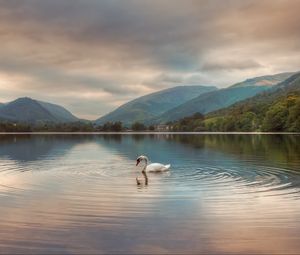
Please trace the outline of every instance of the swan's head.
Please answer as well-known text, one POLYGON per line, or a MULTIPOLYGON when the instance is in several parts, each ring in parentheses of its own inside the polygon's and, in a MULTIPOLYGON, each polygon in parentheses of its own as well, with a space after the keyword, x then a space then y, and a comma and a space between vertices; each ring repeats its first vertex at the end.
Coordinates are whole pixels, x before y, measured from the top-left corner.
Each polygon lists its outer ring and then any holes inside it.
POLYGON ((145 161, 147 164, 148 158, 146 156, 142 155, 140 156, 136 159, 136 166, 138 166, 140 162, 145 161))

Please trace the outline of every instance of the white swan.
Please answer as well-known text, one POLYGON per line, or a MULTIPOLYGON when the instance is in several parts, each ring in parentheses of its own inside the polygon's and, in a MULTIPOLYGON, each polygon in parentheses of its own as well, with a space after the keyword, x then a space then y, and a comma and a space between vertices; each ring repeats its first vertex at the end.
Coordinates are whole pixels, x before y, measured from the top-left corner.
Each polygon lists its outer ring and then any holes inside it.
POLYGON ((154 163, 148 164, 148 160, 149 161, 147 157, 143 155, 142 155, 138 157, 136 161, 136 166, 138 166, 140 162, 144 161, 145 163, 144 167, 142 171, 143 172, 162 172, 169 171, 169 170, 171 166, 170 164, 166 165, 165 165, 158 163, 154 163))

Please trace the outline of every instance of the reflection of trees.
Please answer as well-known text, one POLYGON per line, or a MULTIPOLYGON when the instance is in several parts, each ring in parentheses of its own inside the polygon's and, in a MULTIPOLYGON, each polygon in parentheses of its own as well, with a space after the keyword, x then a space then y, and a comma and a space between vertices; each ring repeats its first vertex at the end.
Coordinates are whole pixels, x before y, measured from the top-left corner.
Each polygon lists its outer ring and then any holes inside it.
POLYGON ((98 135, 102 137, 103 137, 104 140, 109 141, 111 140, 115 142, 121 143, 122 141, 122 134, 108 134, 106 135, 98 135))
POLYGON ((300 135, 258 135, 228 134, 217 134, 195 135, 182 135, 176 134, 170 139, 184 144, 192 146, 195 148, 202 148, 206 147, 212 149, 232 154, 241 158, 246 158, 250 156, 254 156, 266 160, 277 162, 283 162, 289 164, 300 161, 300 135))
POLYGON ((291 166, 300 162, 300 136, 294 135, 266 135, 254 134, 252 135, 238 134, 158 134, 146 135, 139 134, 135 135, 127 135, 122 137, 122 143, 116 143, 108 142, 109 140, 113 141, 113 137, 110 135, 103 135, 106 142, 99 142, 102 144, 120 151, 130 158, 135 159, 138 155, 143 154, 147 155, 151 158, 164 162, 168 156, 175 148, 184 156, 192 155, 194 149, 208 149, 228 154, 246 160, 252 157, 259 162, 261 160, 267 160, 270 162, 284 163, 291 166))
MULTIPOLYGON (((106 148, 119 151, 125 156, 133 160, 140 154, 144 154, 156 161, 165 162, 175 150, 185 157, 190 156, 199 149, 208 149, 232 155, 241 159, 248 159, 252 157, 256 160, 268 160, 269 162, 284 163, 294 168, 300 161, 300 135, 259 135, 229 134, 190 134, 186 135, 178 134, 148 134, 144 135, 140 134, 126 135, 116 134, 94 135, 62 134, 64 135, 45 135, 20 134, 16 135, 0 135, 0 158, 7 157, 15 160, 24 161, 33 161, 54 153, 58 156, 62 156, 70 150, 74 146, 80 143, 89 142, 95 142, 105 146, 106 148)), ((182 159, 173 159, 173 163, 182 159)))
POLYGON ((204 147, 205 137, 204 135, 186 135, 178 134, 174 134, 171 136, 165 138, 172 141, 174 141, 179 142, 183 144, 191 145, 196 148, 202 148, 204 147))
POLYGON ((132 139, 133 137, 134 141, 137 141, 135 142, 141 141, 145 139, 145 135, 141 134, 132 134, 132 139))
MULTIPOLYGON (((135 160, 139 155, 147 155, 152 162, 169 163, 169 159, 174 151, 180 152, 184 157, 189 155, 190 151, 184 146, 180 143, 173 141, 171 134, 127 134, 122 136, 122 142, 118 143, 111 139, 111 136, 106 134, 107 135, 98 135, 96 142, 100 145, 113 152, 118 151, 123 156, 131 160, 135 160)), ((172 159, 172 163, 182 160, 180 158, 172 159)), ((192 147, 190 150, 193 151, 192 147)))

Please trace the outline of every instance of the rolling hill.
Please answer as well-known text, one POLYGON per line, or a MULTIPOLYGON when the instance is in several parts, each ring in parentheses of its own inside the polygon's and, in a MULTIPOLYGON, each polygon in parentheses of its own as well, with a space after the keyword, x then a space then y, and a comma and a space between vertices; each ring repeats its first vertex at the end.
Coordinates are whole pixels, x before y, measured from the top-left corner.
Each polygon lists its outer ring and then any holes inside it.
POLYGON ((189 116, 197 112, 204 114, 226 107, 235 103, 242 100, 255 96, 257 94, 270 89, 273 86, 283 81, 292 75, 294 73, 280 73, 280 74, 264 76, 248 79, 242 82, 233 85, 227 88, 222 89, 202 94, 199 96, 163 113, 161 116, 151 119, 150 122, 156 124, 160 123, 164 123, 180 119, 186 116, 189 116))
POLYGON ((275 131, 273 132, 282 131, 300 132, 300 73, 296 73, 284 81, 275 86, 271 89, 263 93, 261 93, 251 98, 244 100, 226 108, 211 113, 206 116, 206 126, 209 131, 275 131))
POLYGON ((34 124, 44 122, 52 122, 56 123, 61 122, 71 122, 78 121, 78 118, 73 115, 67 110, 61 106, 45 102, 35 100, 27 97, 22 97, 24 98, 19 98, 11 102, 4 104, 0 107, 0 119, 3 120, 19 122, 33 123, 34 124))
POLYGON ((140 97, 121 106, 112 112, 96 120, 95 122, 100 125, 110 121, 113 122, 117 121, 121 121, 125 125, 129 125, 135 122, 142 122, 144 123, 153 118, 183 103, 204 93, 216 90, 218 88, 211 86, 180 86, 172 88, 163 90, 147 95, 140 97))

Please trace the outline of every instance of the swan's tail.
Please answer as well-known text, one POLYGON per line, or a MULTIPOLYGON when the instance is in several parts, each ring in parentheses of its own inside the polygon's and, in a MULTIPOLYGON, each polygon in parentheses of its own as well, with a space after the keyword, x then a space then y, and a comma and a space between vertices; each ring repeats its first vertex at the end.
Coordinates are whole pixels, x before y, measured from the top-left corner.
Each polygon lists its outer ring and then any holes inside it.
POLYGON ((172 166, 169 164, 164 166, 166 167, 164 168, 168 169, 172 166))

